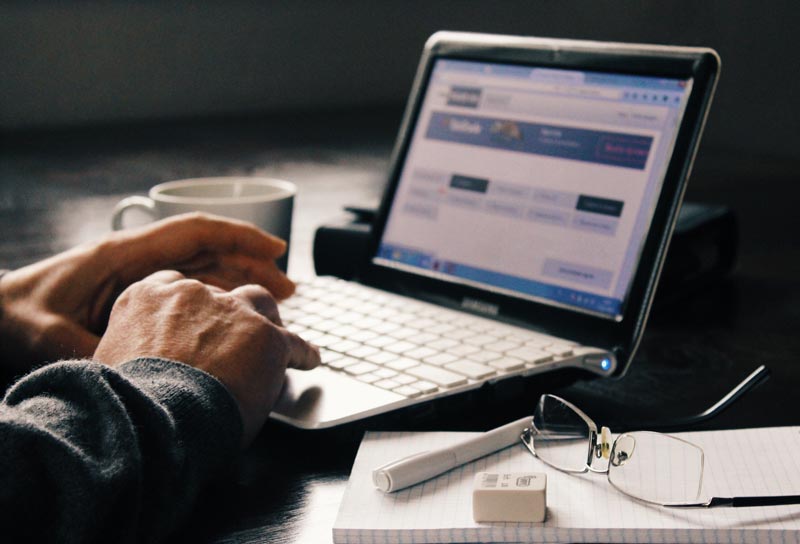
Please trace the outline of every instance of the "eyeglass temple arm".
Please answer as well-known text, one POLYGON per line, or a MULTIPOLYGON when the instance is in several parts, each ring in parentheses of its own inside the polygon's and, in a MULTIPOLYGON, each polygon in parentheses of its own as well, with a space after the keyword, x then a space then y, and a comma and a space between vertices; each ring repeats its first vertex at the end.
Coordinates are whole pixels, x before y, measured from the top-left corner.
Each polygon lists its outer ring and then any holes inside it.
POLYGON ((695 425, 708 420, 720 414, 743 395, 747 392, 769 379, 770 371, 765 365, 761 365, 716 403, 701 413, 680 418, 641 425, 642 428, 647 428, 650 430, 659 430, 683 428, 695 425))
POLYGON ((701 503, 685 504, 668 504, 663 506, 674 508, 704 508, 727 507, 745 507, 776 506, 783 505, 800 504, 800 495, 783 495, 781 496, 755 496, 733 497, 713 497, 709 501, 701 503))

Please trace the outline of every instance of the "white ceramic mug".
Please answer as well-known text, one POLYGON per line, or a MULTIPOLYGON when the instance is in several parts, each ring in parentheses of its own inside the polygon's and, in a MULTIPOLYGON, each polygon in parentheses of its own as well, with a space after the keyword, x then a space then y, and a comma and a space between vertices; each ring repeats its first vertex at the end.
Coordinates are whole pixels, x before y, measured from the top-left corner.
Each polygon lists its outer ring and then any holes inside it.
MULTIPOLYGON (((210 177, 187 179, 167 182, 152 187, 147 196, 133 196, 123 199, 115 206, 112 216, 112 228, 117 231, 123 228, 123 220, 126 210, 134 208, 142 210, 156 220, 188 212, 199 211, 251 222, 263 230, 283 239, 289 244, 294 199, 297 189, 293 183, 279 179, 252 177, 210 177)), ((285 271, 288 260, 288 253, 278 260, 278 265, 285 271)))

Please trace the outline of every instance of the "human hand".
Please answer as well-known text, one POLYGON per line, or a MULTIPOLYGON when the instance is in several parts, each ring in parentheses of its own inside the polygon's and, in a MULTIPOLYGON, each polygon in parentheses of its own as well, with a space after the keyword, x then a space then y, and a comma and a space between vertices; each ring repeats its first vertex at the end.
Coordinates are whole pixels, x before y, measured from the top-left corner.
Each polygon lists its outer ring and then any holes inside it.
POLYGON ((0 282, 0 332, 7 366, 13 371, 27 371, 36 364, 71 357, 89 357, 93 353, 106 326, 108 315, 117 296, 128 286, 158 270, 174 269, 203 282, 228 290, 251 283, 265 286, 276 299, 286 298, 294 292, 294 285, 276 266, 274 260, 285 252, 285 242, 247 223, 196 213, 176 216, 139 228, 112 233, 99 242, 86 244, 29 266, 7 273, 0 282))
POLYGON ((276 303, 268 291, 258 285, 244 285, 229 292, 189 279, 175 271, 160 271, 131 286, 120 295, 113 308, 107 329, 94 354, 94 359, 113 366, 140 357, 159 357, 182 362, 208 372, 222 382, 237 401, 244 425, 243 445, 249 443, 260 429, 277 399, 284 381, 286 368, 311 369, 320 363, 319 351, 282 327, 276 303))

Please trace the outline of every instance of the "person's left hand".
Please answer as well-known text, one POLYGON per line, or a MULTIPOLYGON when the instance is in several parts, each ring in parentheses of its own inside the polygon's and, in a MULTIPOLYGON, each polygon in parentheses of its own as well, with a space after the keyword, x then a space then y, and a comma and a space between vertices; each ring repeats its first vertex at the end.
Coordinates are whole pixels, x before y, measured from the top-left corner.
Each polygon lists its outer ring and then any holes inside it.
POLYGON ((112 233, 97 243, 85 244, 35 264, 7 273, 0 281, 0 337, 4 346, 2 357, 12 371, 26 371, 39 363, 73 357, 91 357, 107 324, 109 313, 118 295, 130 285, 159 270, 172 269, 208 284, 228 290, 247 284, 263 285, 278 301, 294 293, 294 285, 276 266, 274 261, 286 251, 286 243, 248 223, 202 214, 188 214, 169 218, 141 228, 112 233))

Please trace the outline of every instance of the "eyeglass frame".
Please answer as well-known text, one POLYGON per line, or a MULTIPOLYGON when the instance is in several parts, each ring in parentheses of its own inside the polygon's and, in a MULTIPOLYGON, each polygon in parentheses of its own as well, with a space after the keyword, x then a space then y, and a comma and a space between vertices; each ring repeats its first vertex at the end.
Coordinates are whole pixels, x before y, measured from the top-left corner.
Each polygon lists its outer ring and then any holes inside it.
MULTIPOLYGON (((543 394, 538 401, 540 405, 547 396, 553 398, 567 406, 587 424, 589 430, 587 458, 582 469, 567 469, 559 467, 537 455, 534 445, 535 426, 532 418, 530 427, 525 428, 519 438, 532 455, 549 466, 564 473, 579 474, 590 472, 601 474, 606 474, 608 483, 616 490, 638 501, 659 506, 672 508, 750 507, 800 504, 800 495, 753 496, 731 497, 712 497, 705 501, 678 503, 666 503, 638 497, 620 488, 611 481, 610 472, 619 439, 625 436, 630 436, 632 432, 620 433, 609 446, 608 439, 612 433, 608 427, 602 426, 599 437, 597 431, 597 424, 585 413, 573 404, 560 397, 550 394, 543 394), (595 457, 603 458, 605 449, 609 451, 608 464, 604 470, 591 467, 595 457)), ((704 470, 704 461, 705 455, 701 447, 691 442, 669 434, 643 430, 634 433, 648 433, 657 434, 681 442, 697 449, 701 454, 701 466, 697 497, 701 495, 704 470)))

